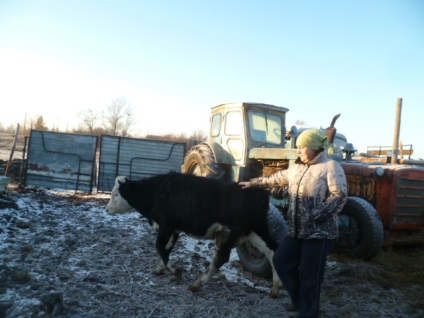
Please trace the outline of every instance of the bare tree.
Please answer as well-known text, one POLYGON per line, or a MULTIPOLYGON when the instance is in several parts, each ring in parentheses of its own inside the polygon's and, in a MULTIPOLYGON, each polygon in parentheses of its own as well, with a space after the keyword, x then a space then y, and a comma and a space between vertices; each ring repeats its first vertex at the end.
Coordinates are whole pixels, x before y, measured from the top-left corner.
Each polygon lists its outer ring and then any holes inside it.
POLYGON ((132 125, 133 126, 135 123, 135 119, 131 109, 128 109, 127 107, 126 115, 122 130, 122 134, 121 135, 125 137, 130 135, 128 133, 128 132, 132 125))
POLYGON ((48 128, 45 123, 43 117, 44 116, 37 116, 39 117, 35 120, 31 121, 31 126, 34 128, 32 129, 41 130, 48 130, 48 128))
POLYGON ((194 131, 190 136, 189 139, 197 140, 202 141, 207 139, 207 137, 206 133, 202 130, 198 130, 194 131))
POLYGON ((128 132, 130 128, 135 122, 134 115, 130 105, 125 98, 115 98, 112 102, 107 108, 107 111, 103 113, 104 127, 110 134, 115 135, 128 136, 128 132))
POLYGON ((84 111, 79 114, 82 119, 83 122, 82 123, 83 128, 89 129, 88 130, 91 135, 93 133, 99 120, 99 116, 98 112, 97 112, 91 108, 90 108, 85 111, 84 111))

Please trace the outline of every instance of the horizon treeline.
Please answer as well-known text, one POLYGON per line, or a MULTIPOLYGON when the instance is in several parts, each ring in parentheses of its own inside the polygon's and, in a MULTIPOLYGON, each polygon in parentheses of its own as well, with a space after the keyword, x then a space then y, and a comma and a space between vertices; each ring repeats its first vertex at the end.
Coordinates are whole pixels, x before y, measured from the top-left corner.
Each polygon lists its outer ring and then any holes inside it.
MULTIPOLYGON (((29 135, 31 129, 60 132, 86 134, 99 136, 103 134, 126 137, 176 141, 181 142, 188 142, 191 140, 205 140, 207 136, 204 131, 196 130, 189 134, 185 133, 174 133, 170 132, 165 134, 157 135, 147 134, 142 136, 135 133, 131 134, 131 128, 135 125, 136 121, 132 108, 125 98, 120 97, 114 99, 110 105, 104 110, 99 112, 90 108, 78 114, 80 120, 76 128, 68 129, 68 127, 64 130, 54 125, 49 129, 42 115, 38 115, 20 124, 19 131, 19 136, 25 136, 29 135)), ((5 127, 0 119, 0 133, 16 134, 17 125, 10 125, 5 127)))

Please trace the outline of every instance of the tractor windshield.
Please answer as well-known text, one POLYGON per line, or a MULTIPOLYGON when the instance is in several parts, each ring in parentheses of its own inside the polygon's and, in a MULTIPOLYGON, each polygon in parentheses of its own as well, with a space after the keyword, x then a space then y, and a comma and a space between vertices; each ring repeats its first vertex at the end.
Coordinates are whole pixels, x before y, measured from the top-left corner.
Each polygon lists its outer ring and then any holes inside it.
POLYGON ((283 126, 281 117, 268 113, 254 110, 250 110, 248 114, 249 126, 249 130, 252 140, 259 142, 275 144, 281 144, 283 141, 282 136, 283 126))

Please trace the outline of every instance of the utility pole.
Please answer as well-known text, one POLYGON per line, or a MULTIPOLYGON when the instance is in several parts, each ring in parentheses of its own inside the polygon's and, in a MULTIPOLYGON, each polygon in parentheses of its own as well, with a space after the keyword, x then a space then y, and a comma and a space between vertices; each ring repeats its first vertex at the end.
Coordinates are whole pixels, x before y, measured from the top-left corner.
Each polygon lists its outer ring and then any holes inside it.
POLYGON ((392 156, 391 163, 396 163, 398 158, 399 150, 399 140, 400 130, 401 118, 402 102, 402 98, 398 98, 397 100, 396 111, 395 125, 392 152, 392 156))

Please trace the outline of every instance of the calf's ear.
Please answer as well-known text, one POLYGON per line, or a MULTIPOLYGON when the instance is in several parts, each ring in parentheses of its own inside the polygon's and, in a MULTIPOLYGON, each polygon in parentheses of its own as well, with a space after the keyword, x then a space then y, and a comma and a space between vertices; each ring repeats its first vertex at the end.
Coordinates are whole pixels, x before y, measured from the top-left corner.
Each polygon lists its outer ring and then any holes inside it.
POLYGON ((115 183, 116 185, 120 185, 127 182, 128 180, 129 182, 129 178, 124 176, 120 176, 116 177, 115 183))
POLYGON ((134 183, 122 181, 122 182, 119 186, 119 192, 121 193, 121 197, 123 193, 126 193, 131 192, 134 186, 134 183))

